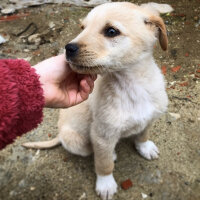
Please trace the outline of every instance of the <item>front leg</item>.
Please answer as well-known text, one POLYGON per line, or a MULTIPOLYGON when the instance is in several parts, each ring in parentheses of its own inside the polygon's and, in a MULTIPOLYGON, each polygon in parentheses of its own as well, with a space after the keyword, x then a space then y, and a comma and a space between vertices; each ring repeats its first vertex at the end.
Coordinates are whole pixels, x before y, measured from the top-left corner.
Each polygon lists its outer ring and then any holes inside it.
POLYGON ((135 146, 140 155, 149 160, 153 159, 157 159, 159 156, 159 151, 156 145, 152 141, 148 140, 148 134, 149 126, 147 127, 140 133, 138 135, 134 136, 134 140, 135 146))
POLYGON ((95 169, 97 177, 96 184, 96 191, 99 196, 104 200, 110 200, 117 191, 117 184, 113 176, 114 163, 113 158, 113 153, 118 139, 115 134, 115 137, 109 137, 113 134, 109 132, 104 132, 109 130, 104 129, 100 130, 103 132, 99 133, 98 127, 96 128, 92 128, 91 135, 91 139, 94 151, 95 169))

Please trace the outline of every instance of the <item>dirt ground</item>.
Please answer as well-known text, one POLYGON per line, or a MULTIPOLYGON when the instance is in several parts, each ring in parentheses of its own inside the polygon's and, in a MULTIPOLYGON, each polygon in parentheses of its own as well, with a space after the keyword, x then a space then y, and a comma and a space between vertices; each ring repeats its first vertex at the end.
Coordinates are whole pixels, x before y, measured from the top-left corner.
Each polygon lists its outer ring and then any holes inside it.
MULTIPOLYGON (((119 143, 116 149, 118 155, 118 159, 115 166, 114 175, 118 184, 118 192, 113 198, 117 200, 137 200, 144 199, 146 194, 146 199, 159 200, 200 200, 200 194, 200 0, 181 0, 177 1, 169 0, 159 2, 171 4, 175 10, 171 15, 163 15, 167 27, 169 40, 169 49, 164 53, 158 45, 155 49, 155 58, 165 75, 170 103, 168 111, 163 117, 155 122, 151 130, 151 139, 158 145, 160 152, 159 160, 148 161, 139 156, 129 140, 125 139, 119 143), (120 185, 127 179, 132 180, 133 186, 127 190, 123 190, 120 185), (177 113, 176 117, 171 113, 177 113)), ((50 150, 27 150, 20 145, 24 142, 51 139, 57 134, 57 124, 58 110, 50 109, 44 109, 45 117, 43 123, 36 129, 17 139, 15 143, 9 146, 0 152, 0 200, 99 200, 95 193, 95 178, 93 160, 93 156, 85 158, 73 155, 65 151, 61 146, 50 150)), ((25 58, 33 65, 42 60, 61 52, 64 47, 80 30, 79 19, 85 16, 90 9, 72 6, 55 4, 50 4, 39 6, 31 7, 17 11, 12 19, 0 17, 0 34, 9 39, 6 43, 0 45, 0 58, 25 58), (35 34, 39 34, 36 38, 28 41, 27 36, 32 34, 35 29, 35 34), (29 30, 20 34, 30 23, 34 23, 29 30)), ((137 4, 148 2, 144 0, 138 0, 137 4)))

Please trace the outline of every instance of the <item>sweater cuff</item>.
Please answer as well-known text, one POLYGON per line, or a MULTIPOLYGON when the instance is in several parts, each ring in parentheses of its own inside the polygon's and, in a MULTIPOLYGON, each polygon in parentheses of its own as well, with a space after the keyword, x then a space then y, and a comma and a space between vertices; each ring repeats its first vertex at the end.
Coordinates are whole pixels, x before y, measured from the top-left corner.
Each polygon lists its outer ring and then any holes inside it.
POLYGON ((39 123, 41 123, 43 116, 44 99, 43 92, 40 81, 39 82, 39 77, 36 73, 34 68, 31 68, 30 64, 24 60, 1 60, 0 65, 0 128, 0 149, 10 143, 14 141, 17 136, 21 136, 22 134, 27 132, 34 128, 36 128, 39 123))

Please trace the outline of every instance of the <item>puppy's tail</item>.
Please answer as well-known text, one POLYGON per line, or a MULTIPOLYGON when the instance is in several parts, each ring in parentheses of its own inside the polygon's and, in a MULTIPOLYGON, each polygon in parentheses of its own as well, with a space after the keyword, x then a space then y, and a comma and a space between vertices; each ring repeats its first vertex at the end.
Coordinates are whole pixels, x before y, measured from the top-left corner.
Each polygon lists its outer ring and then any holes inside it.
POLYGON ((54 147, 60 144, 60 142, 58 138, 58 137, 55 138, 49 141, 37 142, 30 142, 22 144, 23 147, 35 149, 46 149, 54 147))

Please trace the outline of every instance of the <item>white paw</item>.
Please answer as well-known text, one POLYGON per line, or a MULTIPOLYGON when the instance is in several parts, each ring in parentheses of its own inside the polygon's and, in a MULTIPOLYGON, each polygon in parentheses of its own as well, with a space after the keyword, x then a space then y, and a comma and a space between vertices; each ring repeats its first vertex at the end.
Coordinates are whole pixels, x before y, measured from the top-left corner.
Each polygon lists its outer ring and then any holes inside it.
POLYGON ((117 185, 114 178, 112 174, 105 176, 103 176, 97 175, 96 188, 97 195, 99 195, 100 196, 102 200, 111 200, 113 196, 117 191, 117 185))
POLYGON ((141 154, 140 155, 149 160, 153 159, 157 159, 159 157, 158 153, 159 155, 159 151, 157 147, 153 142, 148 140, 148 141, 140 143, 136 143, 136 147, 137 151, 141 154))

